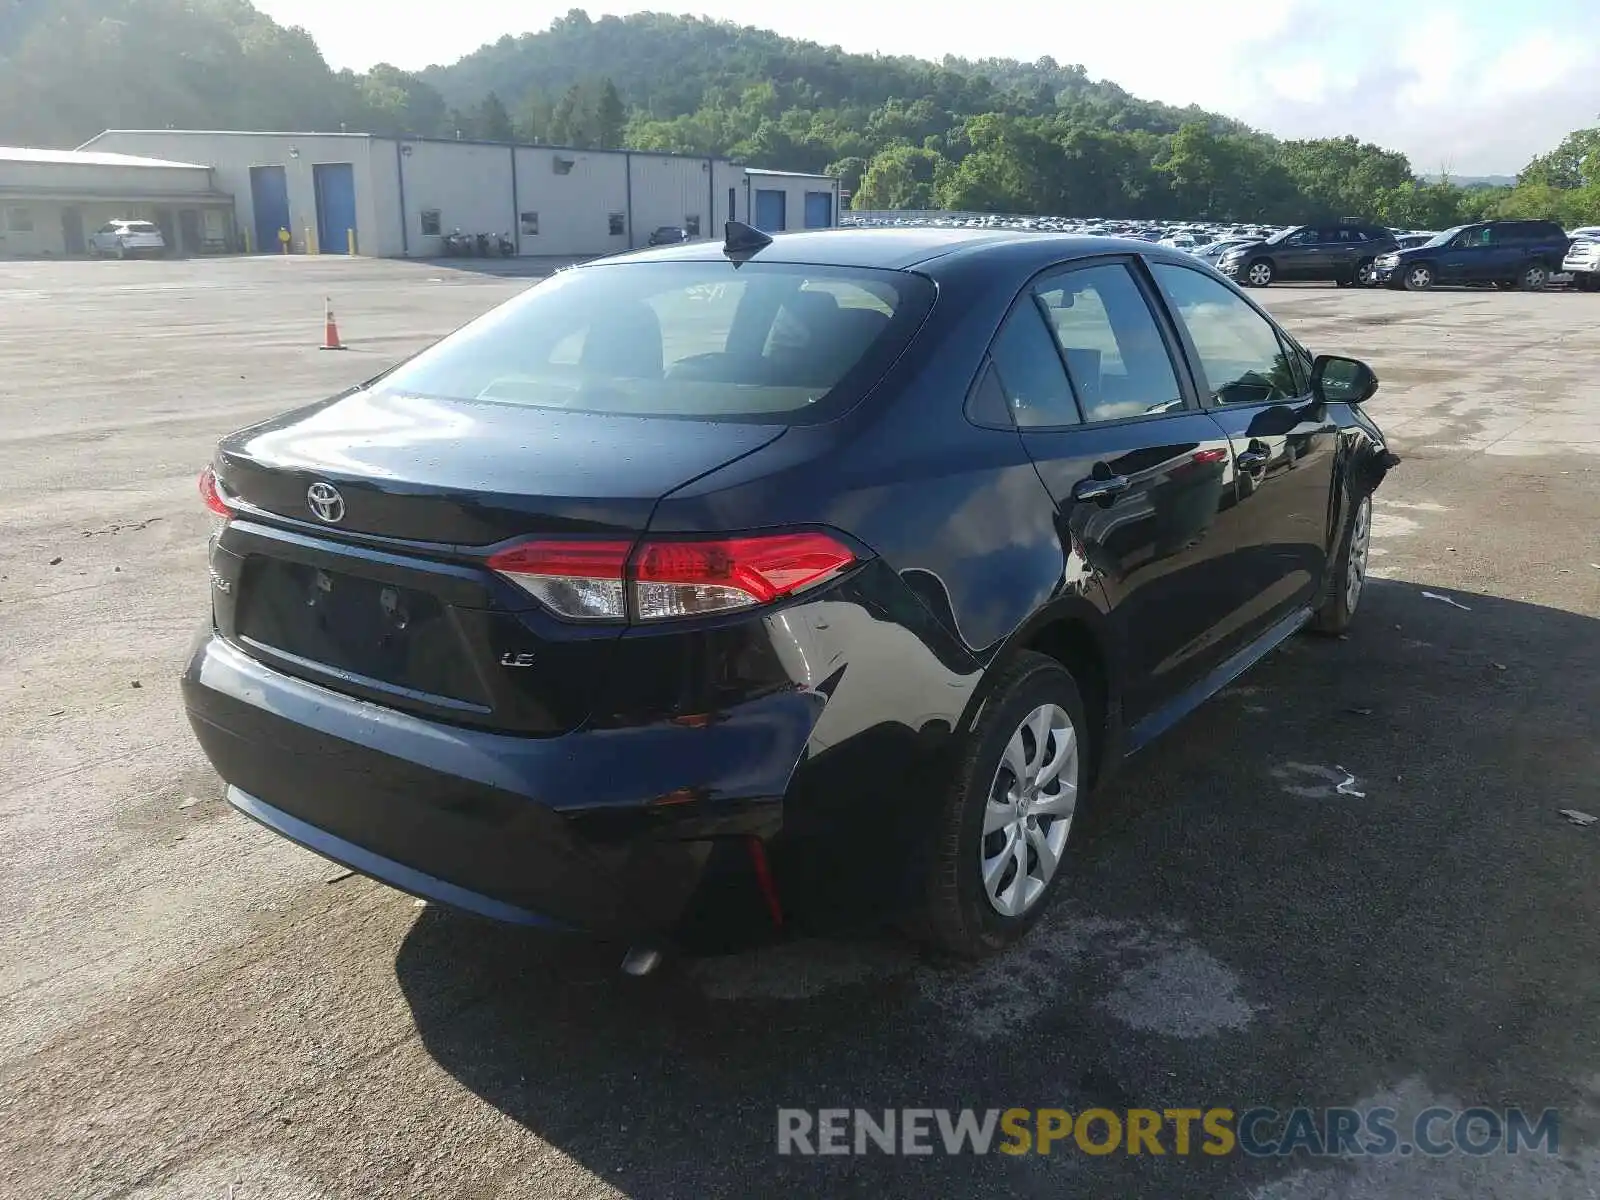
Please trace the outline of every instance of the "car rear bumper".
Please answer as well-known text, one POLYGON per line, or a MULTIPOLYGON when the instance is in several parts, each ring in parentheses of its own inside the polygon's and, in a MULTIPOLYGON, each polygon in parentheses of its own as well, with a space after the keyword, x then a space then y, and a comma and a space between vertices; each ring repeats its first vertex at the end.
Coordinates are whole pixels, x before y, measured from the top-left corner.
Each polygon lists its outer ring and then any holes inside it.
POLYGON ((689 909, 716 846, 730 838, 773 835, 782 824, 782 797, 820 711, 820 698, 796 690, 770 695, 728 708, 712 723, 582 731, 552 738, 521 737, 449 726, 356 699, 273 670, 208 631, 195 650, 181 682, 189 719, 205 752, 229 786, 229 801, 243 813, 303 846, 407 892, 493 918, 611 936, 637 936, 668 929, 689 909))

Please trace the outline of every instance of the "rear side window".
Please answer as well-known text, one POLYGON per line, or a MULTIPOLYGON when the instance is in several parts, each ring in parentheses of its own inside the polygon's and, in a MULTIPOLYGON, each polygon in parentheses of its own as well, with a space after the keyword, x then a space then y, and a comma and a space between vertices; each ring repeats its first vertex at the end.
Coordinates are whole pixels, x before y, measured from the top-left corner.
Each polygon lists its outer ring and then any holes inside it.
POLYGON ((1063 358, 1086 421, 1108 421, 1168 411, 1184 404, 1171 358, 1145 297, 1124 264, 1108 264, 1070 271, 1039 287, 1038 296, 1063 358))
POLYGON ((931 281, 903 272, 748 262, 736 270, 726 261, 617 263, 559 272, 404 364, 375 385, 379 390, 429 397, 603 413, 794 423, 827 419, 858 399, 878 378, 910 339, 934 299, 931 281))
POLYGON ((1151 269, 1187 330, 1199 358, 1204 379, 1217 404, 1258 404, 1290 399, 1301 393, 1295 367, 1274 327, 1259 313, 1220 282, 1190 269, 1157 263, 1151 269))
POLYGON ((1015 424, 1024 428, 1068 426, 1079 423, 1079 415, 1055 346, 1040 313, 1029 296, 1013 308, 991 346, 991 356, 1015 424))

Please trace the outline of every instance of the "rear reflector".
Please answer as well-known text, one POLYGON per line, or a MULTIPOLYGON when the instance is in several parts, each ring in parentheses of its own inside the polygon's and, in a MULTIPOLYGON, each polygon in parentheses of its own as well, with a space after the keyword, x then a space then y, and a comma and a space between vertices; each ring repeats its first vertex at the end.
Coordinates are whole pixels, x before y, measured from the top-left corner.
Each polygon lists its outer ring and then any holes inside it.
POLYGON ((198 482, 199 491, 206 508, 216 515, 224 519, 229 519, 235 514, 224 498, 212 467, 208 465, 200 474, 198 482))
POLYGON ((539 541, 522 544, 494 554, 487 565, 526 590, 556 614, 570 619, 618 621, 627 619, 629 598, 637 620, 650 621, 728 612, 770 603, 830 580, 855 563, 855 553, 834 538, 814 531, 703 540, 644 540, 629 559, 629 543, 605 541, 539 541))

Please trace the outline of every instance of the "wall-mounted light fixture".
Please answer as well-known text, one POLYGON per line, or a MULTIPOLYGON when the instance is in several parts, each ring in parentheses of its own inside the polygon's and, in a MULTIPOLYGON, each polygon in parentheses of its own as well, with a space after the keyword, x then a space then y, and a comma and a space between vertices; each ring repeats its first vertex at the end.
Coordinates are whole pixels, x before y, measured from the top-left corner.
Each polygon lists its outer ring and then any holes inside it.
POLYGON ((297 147, 291 147, 289 151, 289 157, 293 159, 297 159, 301 156, 297 147))
POLYGON ((403 144, 401 147, 402 156, 409 157, 413 154, 413 148, 411 144, 403 144))

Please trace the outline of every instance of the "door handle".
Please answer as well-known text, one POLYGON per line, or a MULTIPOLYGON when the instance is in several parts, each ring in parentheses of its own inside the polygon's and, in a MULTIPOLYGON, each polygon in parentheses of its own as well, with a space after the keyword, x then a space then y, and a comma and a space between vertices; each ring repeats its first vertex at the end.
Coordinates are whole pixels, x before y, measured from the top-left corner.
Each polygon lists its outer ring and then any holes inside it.
POLYGON ((1268 451, 1260 449, 1247 449, 1236 456, 1236 466, 1244 470, 1254 470, 1265 467, 1269 463, 1271 455, 1268 451))
POLYGON ((1114 475, 1106 477, 1092 477, 1079 481, 1073 488, 1073 499, 1080 501, 1092 501, 1109 500, 1130 489, 1130 482, 1126 476, 1114 475))

